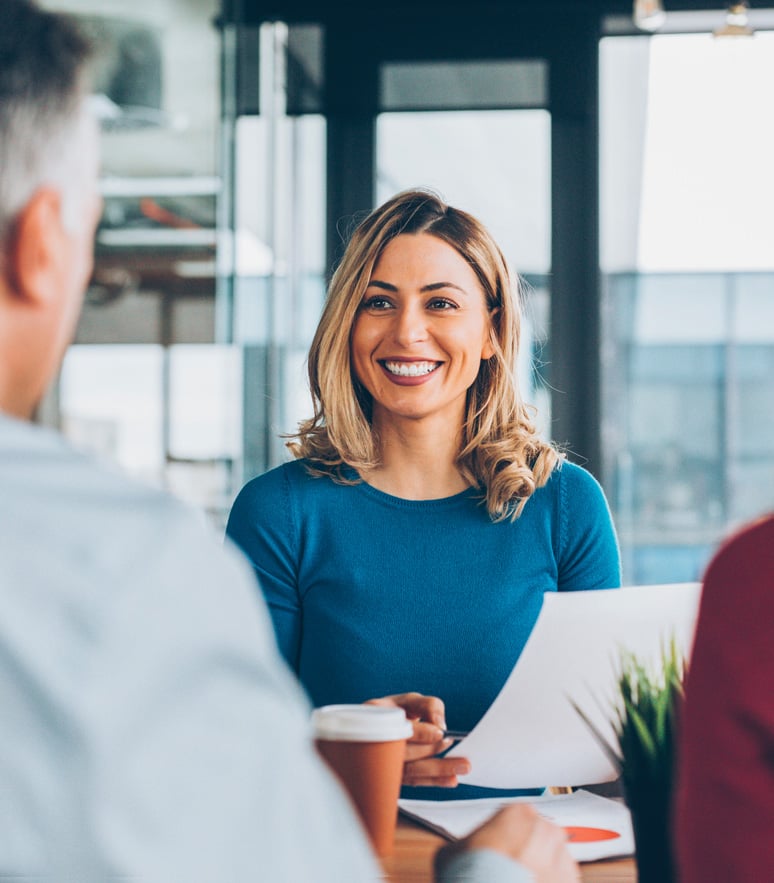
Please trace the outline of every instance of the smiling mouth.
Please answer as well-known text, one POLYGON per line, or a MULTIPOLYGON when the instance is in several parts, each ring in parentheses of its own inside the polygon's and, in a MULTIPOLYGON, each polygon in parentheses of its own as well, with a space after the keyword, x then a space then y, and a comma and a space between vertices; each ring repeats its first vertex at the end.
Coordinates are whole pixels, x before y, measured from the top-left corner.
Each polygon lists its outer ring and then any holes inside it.
POLYGON ((384 360, 381 363, 389 373, 397 376, 412 377, 423 376, 431 373, 443 363, 431 361, 420 361, 414 362, 394 361, 384 360))

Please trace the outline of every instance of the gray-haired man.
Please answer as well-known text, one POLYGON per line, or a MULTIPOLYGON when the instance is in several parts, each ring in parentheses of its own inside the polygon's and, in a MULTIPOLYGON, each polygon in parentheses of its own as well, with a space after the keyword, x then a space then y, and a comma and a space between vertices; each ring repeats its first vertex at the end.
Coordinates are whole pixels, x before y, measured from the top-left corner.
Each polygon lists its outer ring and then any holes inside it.
MULTIPOLYGON (((198 516, 173 499, 132 483, 72 450, 59 436, 27 422, 57 370, 75 328, 92 265, 93 237, 99 213, 97 126, 87 110, 85 75, 89 46, 68 18, 45 12, 27 0, 0 0, 0 879, 227 883, 251 880, 296 883, 363 883, 381 875, 345 797, 317 758, 308 737, 308 708, 297 684, 279 659, 262 601, 243 560, 203 528, 198 516)), ((500 816, 439 863, 443 880, 563 881, 577 878, 559 834, 524 807, 500 816)))

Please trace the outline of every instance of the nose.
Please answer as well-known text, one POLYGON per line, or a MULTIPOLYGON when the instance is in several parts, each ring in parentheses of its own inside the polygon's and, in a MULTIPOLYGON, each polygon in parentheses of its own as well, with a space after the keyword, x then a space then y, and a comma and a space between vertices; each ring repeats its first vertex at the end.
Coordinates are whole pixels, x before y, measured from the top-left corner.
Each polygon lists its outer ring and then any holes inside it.
POLYGON ((411 304, 406 304, 397 309, 393 331, 396 344, 407 346, 425 340, 427 336, 427 327, 425 314, 419 305, 411 304))

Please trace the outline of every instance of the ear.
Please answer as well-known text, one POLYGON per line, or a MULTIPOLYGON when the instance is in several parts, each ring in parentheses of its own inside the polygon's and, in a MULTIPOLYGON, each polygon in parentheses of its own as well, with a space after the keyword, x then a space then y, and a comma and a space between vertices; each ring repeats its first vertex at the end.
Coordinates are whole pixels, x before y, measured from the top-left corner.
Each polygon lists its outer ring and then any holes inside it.
POLYGON ((16 294, 33 305, 45 305, 61 295, 63 269, 66 263, 67 238, 61 222, 61 196, 55 189, 44 188, 37 191, 22 210, 17 220, 10 248, 10 268, 16 294))
POLYGON ((500 311, 500 307, 496 307, 489 312, 489 319, 487 335, 482 348, 481 359, 486 360, 490 359, 495 354, 496 348, 496 333, 494 319, 500 311))

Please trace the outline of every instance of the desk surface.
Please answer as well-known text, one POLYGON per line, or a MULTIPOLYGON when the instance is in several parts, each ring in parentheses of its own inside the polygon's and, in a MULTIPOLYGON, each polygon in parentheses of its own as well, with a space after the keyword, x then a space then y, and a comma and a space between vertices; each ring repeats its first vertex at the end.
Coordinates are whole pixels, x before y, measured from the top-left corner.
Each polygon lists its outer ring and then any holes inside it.
MULTIPOLYGON (((432 883, 432 858, 436 850, 446 841, 438 835, 403 817, 399 817, 393 856, 382 861, 390 883, 432 883)), ((584 883, 636 883, 637 877, 633 858, 613 859, 580 865, 584 883)))

